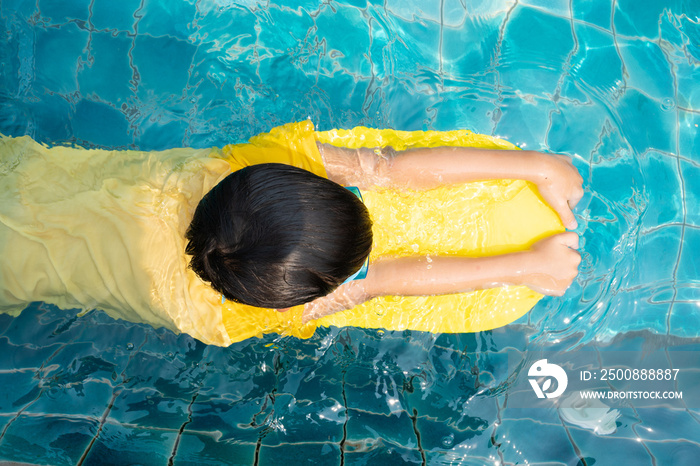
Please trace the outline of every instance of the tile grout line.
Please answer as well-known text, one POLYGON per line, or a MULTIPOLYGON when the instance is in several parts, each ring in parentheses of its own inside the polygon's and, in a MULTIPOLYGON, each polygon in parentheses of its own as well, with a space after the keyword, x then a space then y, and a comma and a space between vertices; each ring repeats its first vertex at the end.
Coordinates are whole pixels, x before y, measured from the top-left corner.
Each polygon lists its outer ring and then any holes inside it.
MULTIPOLYGON (((667 335, 671 334, 671 324, 670 320, 675 304, 678 291, 677 280, 678 269, 683 254, 683 250, 686 224, 688 220, 687 216, 686 189, 681 165, 680 152, 680 142, 679 111, 676 106, 675 113, 675 153, 676 165, 682 198, 682 206, 683 222, 680 227, 681 227, 679 246, 676 262, 673 271, 673 294, 666 320, 667 335)), ((673 77, 674 101, 678 102, 678 80, 672 60, 664 53, 667 62, 670 66, 670 71, 673 77)))
POLYGON ((107 407, 100 420, 100 423, 97 432, 88 445, 85 450, 76 464, 76 466, 81 466, 84 462, 90 452, 92 447, 99 436, 106 422, 110 412, 114 405, 114 402, 121 392, 121 390, 115 390, 109 403, 107 407))
POLYGON ((343 436, 339 444, 340 454, 340 466, 345 466, 345 443, 347 439, 347 426, 349 419, 349 410, 347 402, 346 389, 346 382, 345 380, 347 371, 347 367, 344 367, 342 373, 342 396, 345 414, 345 420, 343 424, 343 436))
MULTIPOLYGON (((35 398, 20 409, 16 414, 5 426, 0 434, 0 441, 1 443, 6 433, 9 428, 23 413, 27 409, 36 402, 38 401, 45 391, 44 387, 39 387, 39 392, 35 398)), ((68 345, 63 345, 58 348, 43 362, 41 366, 37 371, 38 372, 43 370, 47 363, 53 359, 60 351, 64 349, 68 345)))
POLYGON ((177 453, 181 437, 187 425, 191 423, 193 414, 192 407, 198 397, 199 393, 195 393, 192 398, 190 403, 188 407, 188 417, 186 421, 182 424, 180 428, 177 436, 174 443, 171 455, 168 461, 168 466, 173 466, 175 457, 177 453))

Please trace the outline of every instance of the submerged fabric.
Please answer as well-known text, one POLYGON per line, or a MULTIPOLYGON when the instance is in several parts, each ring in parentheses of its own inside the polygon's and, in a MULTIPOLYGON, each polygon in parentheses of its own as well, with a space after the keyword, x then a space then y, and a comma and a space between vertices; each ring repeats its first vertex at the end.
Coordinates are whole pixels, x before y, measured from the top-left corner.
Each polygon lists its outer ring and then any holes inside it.
POLYGON ((184 252, 184 234, 199 199, 229 171, 228 164, 224 160, 209 157, 210 151, 178 149, 162 152, 108 151, 61 147, 47 148, 26 137, 1 139, 0 198, 0 307, 7 312, 16 313, 32 301, 44 301, 64 308, 103 309, 113 317, 186 332, 204 341, 229 342, 220 322, 213 322, 209 317, 215 309, 216 295, 187 268, 184 252))
MULTIPOLYGON (((184 235, 200 198, 229 173, 249 165, 269 162, 288 163, 326 177, 316 141, 349 147, 392 145, 396 150, 420 146, 457 145, 512 149, 509 143, 465 131, 439 132, 404 132, 358 128, 349 131, 315 132, 310 121, 282 126, 251 139, 249 143, 204 150, 181 149, 153 152, 89 150, 65 147, 48 148, 28 138, 0 138, 0 311, 16 314, 32 301, 43 301, 63 308, 102 309, 113 317, 184 332, 208 344, 225 345, 270 332, 301 337, 311 336, 318 325, 356 326, 391 329, 412 329, 439 332, 470 332, 498 327, 521 317, 542 296, 524 287, 512 287, 448 296, 412 298, 384 297, 302 326, 300 306, 285 313, 226 302, 188 268, 184 235)), ((492 181, 414 193, 392 191, 362 192, 373 219, 375 240, 370 261, 381 255, 443 254, 490 255, 525 249, 538 239, 563 230, 556 214, 539 199, 529 184, 521 181, 492 181)))
POLYGON ((87 150, 79 148, 42 146, 28 137, 0 138, 0 296, 0 311, 16 315, 31 301, 43 301, 63 308, 102 309, 113 317, 187 333, 206 343, 226 346, 232 343, 222 321, 220 296, 190 270, 185 252, 185 233, 197 205, 206 192, 232 171, 257 163, 272 162, 292 164, 325 176, 320 154, 306 155, 308 147, 295 146, 294 127, 283 133, 285 150, 239 152, 232 145, 223 149, 178 149, 156 152, 87 150))
MULTIPOLYGON (((403 192, 391 190, 363 191, 363 197, 373 219, 374 242, 370 262, 381 256, 442 255, 486 256, 525 250, 536 241, 564 230, 557 214, 539 198, 533 185, 521 180, 498 180, 472 183, 418 192, 403 192)), ((301 325, 303 307, 298 306, 285 313, 228 303, 223 304, 223 322, 233 342, 270 332, 308 338, 318 326, 353 326, 393 330, 411 329, 424 331, 457 333, 487 330, 505 325, 524 315, 543 296, 523 286, 498 288, 444 296, 378 298, 349 310, 301 325)), ((445 132, 408 132, 362 128, 315 133, 307 122, 282 128, 294 128, 295 145, 315 149, 315 141, 351 148, 393 146, 397 151, 414 147, 465 146, 499 149, 518 149, 508 142, 462 130, 445 132)), ((259 135, 251 143, 271 146, 266 135, 259 135)), ((278 133, 270 137, 275 141, 285 140, 278 133)))

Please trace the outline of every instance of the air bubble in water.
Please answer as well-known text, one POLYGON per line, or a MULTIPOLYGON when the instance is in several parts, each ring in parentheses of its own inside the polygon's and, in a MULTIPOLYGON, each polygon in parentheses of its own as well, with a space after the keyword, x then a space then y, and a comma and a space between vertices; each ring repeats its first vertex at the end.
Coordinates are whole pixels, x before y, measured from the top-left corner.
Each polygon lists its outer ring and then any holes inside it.
POLYGON ((676 107, 676 103, 674 99, 670 98, 666 98, 662 100, 661 104, 661 108, 666 111, 670 111, 674 109, 676 107))
POLYGON ((453 446, 454 442, 454 434, 450 434, 442 438, 441 442, 443 447, 446 448, 450 448, 453 446))

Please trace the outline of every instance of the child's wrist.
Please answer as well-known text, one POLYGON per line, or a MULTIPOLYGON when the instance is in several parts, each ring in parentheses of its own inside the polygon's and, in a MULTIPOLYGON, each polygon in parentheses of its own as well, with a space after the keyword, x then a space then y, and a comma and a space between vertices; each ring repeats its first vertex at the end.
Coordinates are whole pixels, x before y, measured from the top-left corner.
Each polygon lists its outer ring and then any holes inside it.
POLYGON ((552 158, 550 155, 535 151, 528 150, 524 155, 526 166, 525 170, 526 174, 525 179, 534 183, 539 184, 552 177, 553 168, 552 163, 552 158))

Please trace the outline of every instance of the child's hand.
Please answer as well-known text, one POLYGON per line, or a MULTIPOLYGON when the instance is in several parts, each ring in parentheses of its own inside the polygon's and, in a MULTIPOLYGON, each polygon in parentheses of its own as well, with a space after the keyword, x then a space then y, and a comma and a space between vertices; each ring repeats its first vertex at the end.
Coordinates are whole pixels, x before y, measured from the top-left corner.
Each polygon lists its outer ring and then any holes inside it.
POLYGON ((578 266, 581 261, 581 257, 577 250, 579 243, 579 238, 577 234, 572 232, 566 232, 540 240, 534 244, 529 252, 523 278, 523 284, 540 293, 553 296, 562 296, 578 274, 578 266))
POLYGON ((350 309, 366 301, 369 297, 365 290, 364 284, 364 280, 355 280, 340 286, 330 294, 305 304, 302 319, 303 324, 304 323, 345 310, 350 309))
POLYGON ((566 229, 575 229, 577 224, 572 210, 583 197, 582 178, 569 157, 557 154, 538 154, 542 159, 544 170, 538 175, 537 183, 538 189, 544 200, 558 213, 566 229))

